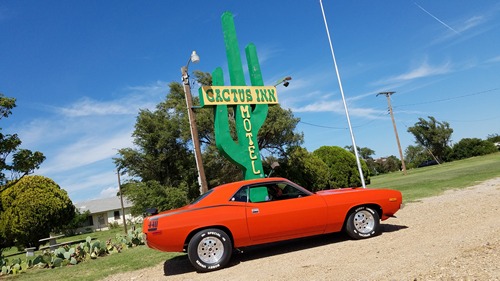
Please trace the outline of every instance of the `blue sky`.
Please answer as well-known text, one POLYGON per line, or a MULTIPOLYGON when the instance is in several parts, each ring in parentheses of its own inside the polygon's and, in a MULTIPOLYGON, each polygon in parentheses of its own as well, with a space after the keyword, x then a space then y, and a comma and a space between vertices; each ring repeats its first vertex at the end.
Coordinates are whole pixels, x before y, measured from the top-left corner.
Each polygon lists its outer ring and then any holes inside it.
MULTIPOLYGON (((3 133, 17 133, 23 142, 22 147, 43 152, 47 158, 37 173, 54 179, 69 195, 74 202, 115 195, 117 190, 117 179, 112 160, 118 149, 132 146, 131 135, 139 108, 151 108, 163 100, 168 92, 168 83, 180 80, 180 67, 186 64, 192 51, 196 50, 201 59, 200 64, 191 64, 189 69, 210 72, 220 65, 228 73, 220 17, 225 10, 233 12, 241 51, 249 42, 256 45, 265 82, 270 86, 286 75, 293 78, 288 88, 278 87, 280 104, 302 119, 296 130, 304 132, 306 149, 312 151, 324 145, 352 145, 320 7, 319 1, 32 1, 2 1, 0 7, 0 93, 18 99, 12 117, 2 120, 3 133)), ((500 133, 500 2, 491 0, 477 1, 407 1, 395 0, 323 1, 357 145, 375 150, 377 156, 399 155, 385 96, 375 96, 382 91, 396 91, 391 98, 402 148, 414 144, 414 137, 406 131, 422 117, 433 116, 439 121, 448 121, 454 130, 452 141, 457 142, 463 138, 486 138, 488 134, 500 133)))

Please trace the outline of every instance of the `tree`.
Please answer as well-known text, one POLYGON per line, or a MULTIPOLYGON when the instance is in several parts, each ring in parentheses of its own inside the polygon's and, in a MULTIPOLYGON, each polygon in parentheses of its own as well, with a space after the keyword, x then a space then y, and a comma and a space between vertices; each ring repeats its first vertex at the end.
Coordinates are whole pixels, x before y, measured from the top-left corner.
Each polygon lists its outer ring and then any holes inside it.
POLYGON ((407 131, 414 135, 416 139, 416 143, 420 145, 429 150, 432 155, 440 162, 446 159, 446 156, 450 149, 449 143, 453 130, 450 126, 448 122, 441 122, 437 121, 434 117, 429 116, 429 121, 419 117, 419 122, 415 123, 414 127, 409 127, 407 131))
POLYGON ((427 152, 427 149, 420 145, 413 146, 411 145, 405 149, 405 162, 408 168, 416 168, 422 163, 428 160, 432 160, 432 156, 427 152))
POLYGON ((145 110, 140 110, 133 134, 134 142, 137 148, 125 148, 118 151, 121 157, 113 159, 122 172, 127 172, 131 177, 141 179, 142 182, 154 181, 163 186, 178 187, 183 186, 184 190, 191 198, 195 198, 198 194, 196 178, 197 178, 195 166, 193 163, 194 158, 183 135, 182 118, 170 103, 174 95, 169 95, 165 101, 158 104, 155 111, 145 110))
MULTIPOLYGON (((2 134, 2 129, 0 126, 0 199, 4 191, 25 176, 31 173, 40 166, 45 159, 45 157, 42 153, 37 151, 33 152, 29 150, 19 148, 22 143, 17 134, 2 134)), ((12 114, 12 110, 16 107, 16 99, 7 97, 0 93, 0 119, 7 118, 12 114)), ((1 257, 2 250, 9 245, 9 241, 3 235, 0 230, 0 255, 1 257)), ((2 204, 2 200, 0 200, 0 216, 2 216, 4 212, 4 207, 2 204)))
POLYGON ((9 186, 1 193, 0 200, 3 207, 3 211, 0 215, 0 233, 10 245, 14 244, 20 246, 37 246, 40 244, 39 239, 47 237, 54 229, 71 221, 75 215, 75 208, 65 190, 61 189, 53 180, 42 176, 34 175, 36 176, 25 176, 14 184, 9 186))
POLYGON ((379 168, 379 172, 382 173, 387 173, 391 172, 400 171, 402 163, 396 156, 392 155, 386 158, 380 159, 377 162, 379 168))
MULTIPOLYGON (((375 151, 367 147, 365 147, 361 148, 357 147, 358 151, 358 154, 361 158, 365 160, 372 159, 372 155, 376 154, 375 153, 375 151)), ((347 145, 349 146, 345 146, 344 148, 350 151, 354 154, 353 146, 351 145, 347 145)))
POLYGON ((182 207, 188 203, 186 188, 180 187, 168 187, 159 183, 159 182, 152 180, 145 182, 130 182, 123 185, 122 190, 127 198, 134 204, 131 210, 132 215, 137 216, 143 214, 148 208, 157 208, 159 212, 171 209, 182 207))
POLYGON ((491 142, 486 140, 482 140, 478 138, 464 138, 454 145, 451 152, 450 157, 452 160, 456 160, 468 158, 476 156, 479 156, 497 152, 498 150, 495 145, 491 142))
MULTIPOLYGON (((133 178, 124 194, 130 194, 131 190, 135 185, 137 189, 143 188, 139 183, 152 187, 162 186, 162 190, 170 188, 181 188, 187 195, 186 200, 195 199, 199 194, 199 189, 197 181, 197 174, 192 147, 191 137, 184 92, 182 85, 173 81, 169 86, 169 92, 164 101, 157 105, 154 111, 140 110, 133 135, 135 147, 120 149, 118 158, 114 159, 118 168, 133 178)), ((209 186, 213 187, 224 183, 242 179, 242 173, 236 166, 219 154, 215 146, 213 108, 196 108, 196 115, 197 126, 203 153, 203 162, 209 186)), ((303 141, 303 135, 293 132, 300 119, 293 117, 291 110, 284 110, 279 105, 269 107, 268 119, 259 132, 258 141, 261 152, 265 150, 269 157, 275 155, 282 157, 289 147, 300 145, 303 141)), ((211 85, 211 74, 201 72, 195 72, 198 83, 202 85, 211 85)), ((230 120, 234 129, 233 111, 229 110, 230 120)), ((195 97, 194 104, 199 104, 199 100, 195 97)), ((163 201, 165 208, 170 205, 163 201)), ((129 198, 135 204, 134 198, 129 198)))
MULTIPOLYGON (((361 186, 361 181, 355 156, 348 151, 340 147, 334 146, 323 146, 313 152, 313 154, 323 161, 329 168, 329 186, 333 188, 350 187, 354 187, 361 186)), ((369 175, 368 168, 365 162, 361 163, 365 181, 365 183, 369 184, 369 175)))
POLYGON ((491 142, 496 145, 499 150, 500 148, 500 135, 498 134, 489 134, 487 137, 487 141, 491 142))
MULTIPOLYGON (((5 188, 8 182, 12 183, 17 180, 39 168, 40 165, 45 159, 44 155, 39 151, 33 152, 29 150, 20 148, 21 143, 22 143, 17 134, 5 134, 1 133, 1 127, 0 129, 0 192, 5 188), (7 177, 6 172, 10 172, 11 177, 7 177), (8 159, 12 159, 9 164, 8 159)), ((0 119, 5 118, 12 114, 12 109, 16 106, 14 98, 9 98, 0 93, 0 119)), ((1 211, 1 205, 0 207, 0 213, 1 211)))
MULTIPOLYGON (((357 147, 359 157, 365 161, 368 168, 369 175, 376 175, 384 172, 379 169, 379 165, 376 162, 372 157, 375 153, 375 151, 367 147, 365 147, 361 148, 357 147)), ((351 145, 347 145, 349 146, 344 146, 344 148, 354 154, 353 146, 351 145)))
POLYGON ((314 192, 320 190, 329 189, 329 178, 330 170, 326 163, 317 156, 312 153, 310 153, 304 148, 298 147, 294 147, 287 152, 287 156, 276 171, 276 175, 284 177, 314 192))

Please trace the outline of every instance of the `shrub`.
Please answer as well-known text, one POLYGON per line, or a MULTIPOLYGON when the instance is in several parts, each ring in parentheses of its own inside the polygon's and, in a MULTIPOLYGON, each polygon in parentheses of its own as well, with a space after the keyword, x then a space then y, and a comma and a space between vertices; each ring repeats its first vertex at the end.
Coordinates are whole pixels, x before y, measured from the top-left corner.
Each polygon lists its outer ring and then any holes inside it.
POLYGON ((489 154, 499 151, 492 142, 475 138, 464 138, 454 145, 450 154, 450 158, 453 160, 457 160, 462 159, 489 154))
MULTIPOLYGON (((354 187, 361 186, 361 181, 355 156, 348 151, 340 147, 334 146, 323 146, 313 152, 314 155, 320 158, 329 168, 329 185, 334 188, 347 187, 354 187)), ((362 168, 366 184, 369 184, 369 173, 368 168, 365 162, 361 161, 362 168)))

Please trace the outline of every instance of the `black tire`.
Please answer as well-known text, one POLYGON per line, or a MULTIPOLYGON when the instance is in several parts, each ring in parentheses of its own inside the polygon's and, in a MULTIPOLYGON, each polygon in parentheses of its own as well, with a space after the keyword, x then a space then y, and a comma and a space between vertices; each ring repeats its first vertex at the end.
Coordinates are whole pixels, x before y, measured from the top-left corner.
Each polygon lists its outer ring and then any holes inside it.
POLYGON ((363 239, 372 237, 378 234, 380 229, 380 220, 379 215, 376 211, 369 207, 361 206, 353 210, 349 215, 346 224, 346 231, 349 236, 354 239, 363 239))
POLYGON ((211 229, 201 230, 193 236, 188 245, 188 257, 192 265, 200 272, 208 272, 223 268, 229 262, 233 250, 231 241, 228 235, 223 230, 213 228, 211 229))

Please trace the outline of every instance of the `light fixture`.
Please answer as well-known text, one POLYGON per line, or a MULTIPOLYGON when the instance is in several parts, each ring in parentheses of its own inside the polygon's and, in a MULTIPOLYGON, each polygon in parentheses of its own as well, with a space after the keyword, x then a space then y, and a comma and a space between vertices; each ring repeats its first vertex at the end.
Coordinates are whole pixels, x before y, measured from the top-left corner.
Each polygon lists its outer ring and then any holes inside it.
POLYGON ((196 51, 193 51, 191 55, 190 60, 191 61, 194 63, 198 63, 200 61, 200 57, 197 55, 196 51))

